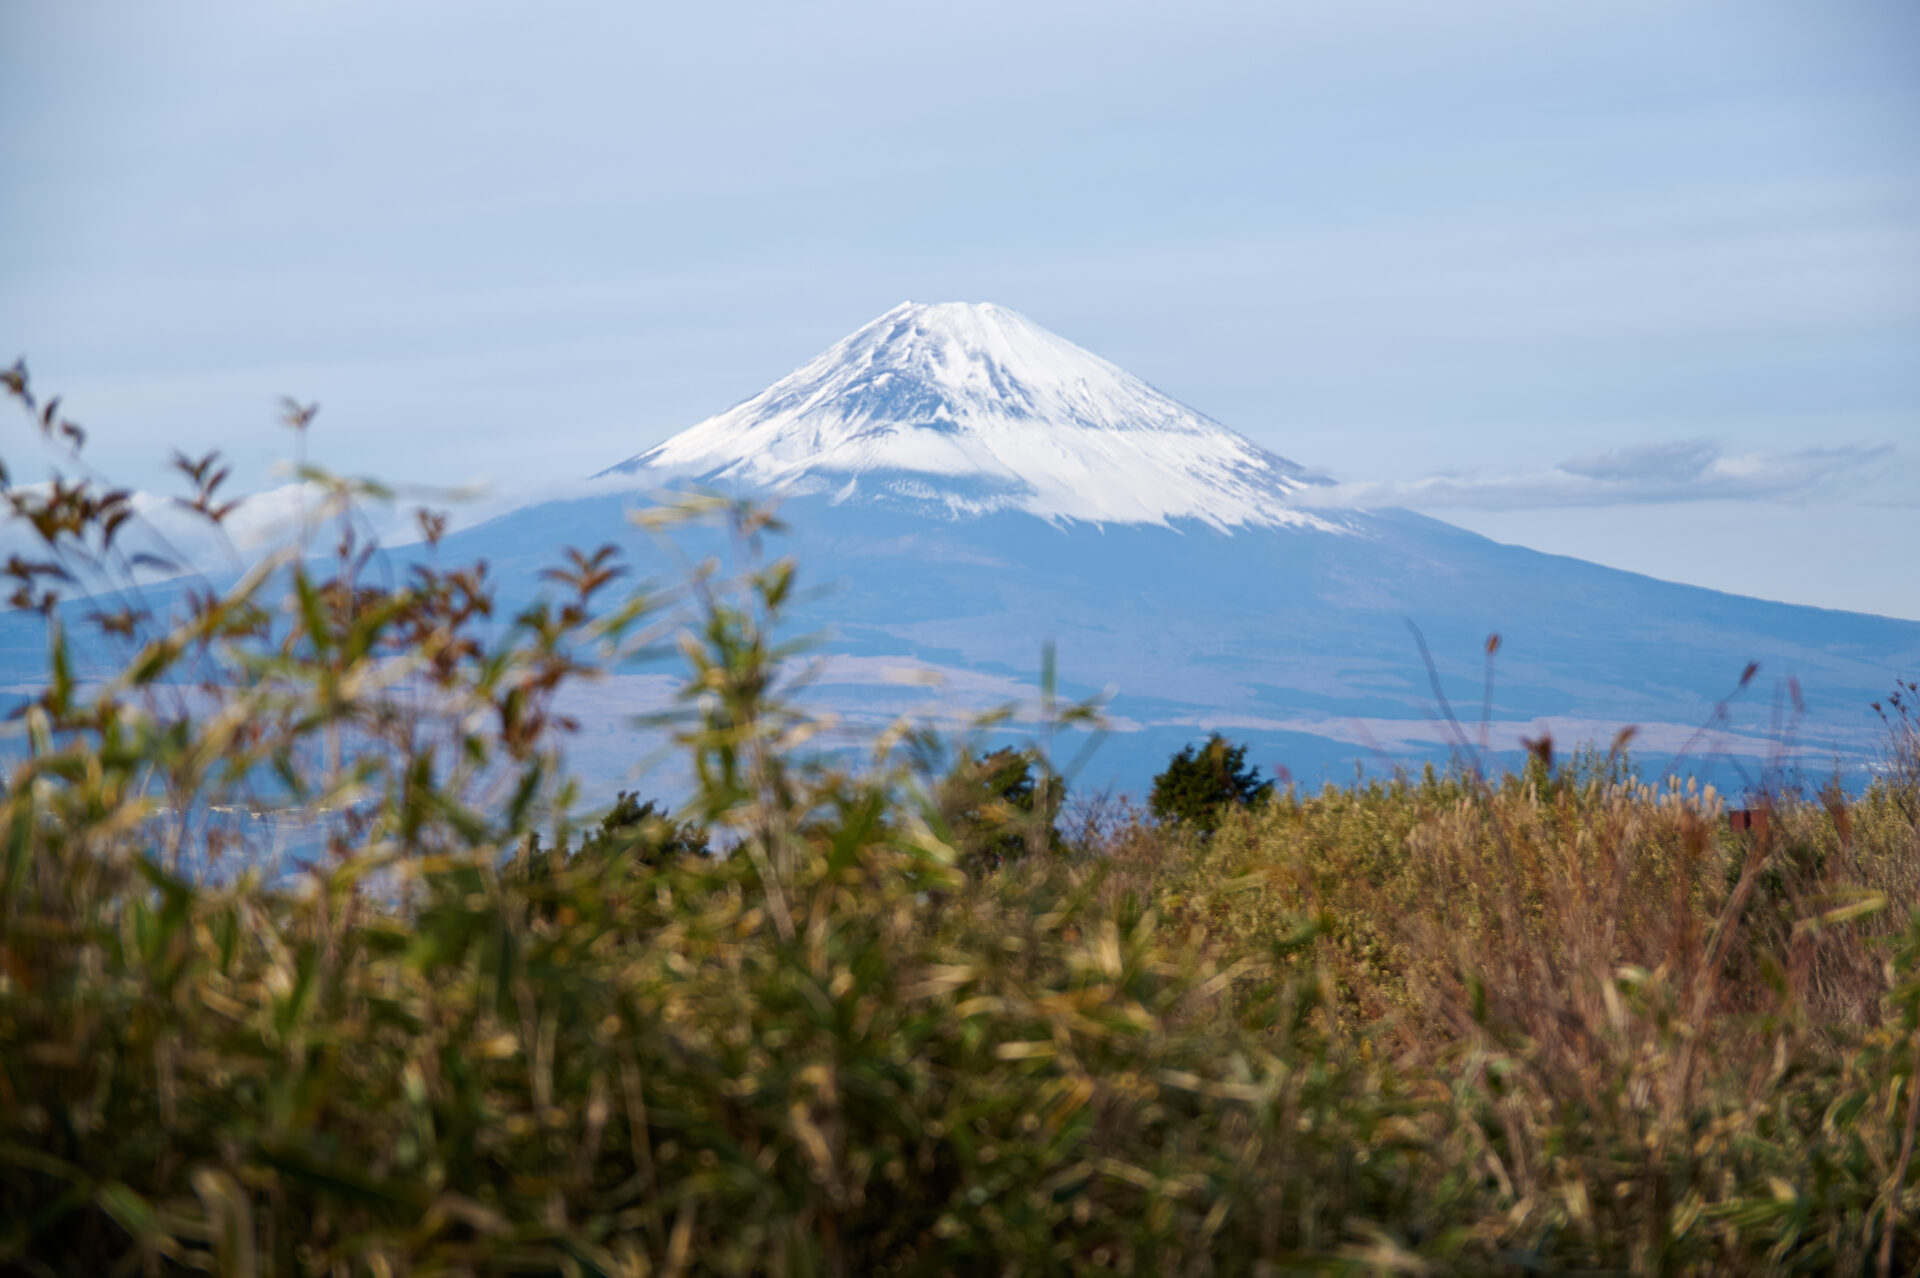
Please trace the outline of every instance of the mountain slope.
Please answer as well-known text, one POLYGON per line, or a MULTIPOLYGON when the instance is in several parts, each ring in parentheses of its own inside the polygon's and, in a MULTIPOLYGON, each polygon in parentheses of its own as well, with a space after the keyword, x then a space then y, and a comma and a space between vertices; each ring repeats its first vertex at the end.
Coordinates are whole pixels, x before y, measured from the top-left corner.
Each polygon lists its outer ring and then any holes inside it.
MULTIPOLYGON (((812 696, 858 739, 908 711, 979 709, 1032 694, 1044 644, 1056 644, 1061 684, 1071 696, 1107 690, 1113 727, 1086 780, 1139 793, 1171 751, 1216 727, 1254 745, 1253 760, 1308 780, 1450 756, 1449 737, 1409 621, 1421 629, 1442 686, 1471 737, 1478 739, 1488 634, 1499 632, 1487 736, 1493 752, 1515 758, 1521 738, 1550 734, 1563 752, 1636 725, 1639 758, 1656 771, 1671 762, 1736 789, 1759 776, 1777 753, 1816 780, 1837 763, 1857 782, 1879 739, 1870 703, 1920 665, 1920 623, 1747 599, 1509 546, 1406 511, 1359 515, 1340 537, 1301 527, 1171 528, 1155 524, 1051 524, 1015 511, 955 519, 816 494, 785 498, 779 511, 792 530, 768 548, 800 562, 792 633, 821 633, 826 664, 812 696), (1718 719, 1716 709, 1753 661, 1760 677, 1718 719), (1798 681, 1805 711, 1795 714, 1787 679, 1798 681), (934 687, 899 681, 904 672, 941 681, 934 687)), ((449 539, 441 554, 486 557, 505 581, 530 591, 554 544, 618 543, 644 579, 668 581, 676 570, 623 517, 633 497, 605 496, 528 508, 449 539)), ((621 721, 665 706, 661 675, 618 675, 569 710, 590 726, 588 749, 628 763, 646 751, 621 721)), ((725 554, 725 538, 695 539, 693 554, 725 554)))

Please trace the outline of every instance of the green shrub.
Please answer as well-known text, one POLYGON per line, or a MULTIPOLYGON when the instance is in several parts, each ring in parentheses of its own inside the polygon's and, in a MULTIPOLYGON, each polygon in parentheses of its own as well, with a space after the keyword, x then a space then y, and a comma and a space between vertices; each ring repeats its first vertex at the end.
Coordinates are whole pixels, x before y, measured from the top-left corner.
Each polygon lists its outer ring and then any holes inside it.
POLYGON ((1252 806, 1265 799, 1272 789, 1272 781, 1260 781, 1257 768, 1245 764, 1246 745, 1231 745, 1222 735, 1215 733, 1200 747, 1189 745, 1171 757, 1168 767, 1153 779, 1148 808, 1159 820, 1184 822, 1206 833, 1216 829, 1226 808, 1252 806))

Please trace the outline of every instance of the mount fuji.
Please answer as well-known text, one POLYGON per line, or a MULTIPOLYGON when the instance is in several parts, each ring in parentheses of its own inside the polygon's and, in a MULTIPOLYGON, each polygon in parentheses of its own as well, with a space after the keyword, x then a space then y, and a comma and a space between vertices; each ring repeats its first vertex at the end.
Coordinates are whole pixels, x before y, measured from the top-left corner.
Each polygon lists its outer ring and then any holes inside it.
MULTIPOLYGON (((992 305, 897 306, 763 391, 551 499, 520 506, 446 537, 432 554, 443 564, 487 560, 506 616, 537 595, 562 548, 615 544, 637 579, 669 584, 681 569, 629 516, 662 491, 695 486, 770 500, 789 530, 770 550, 799 561, 793 632, 818 635, 819 663, 808 696, 840 726, 827 740, 855 748, 904 713, 947 720, 1032 697, 1046 646, 1053 645, 1063 695, 1104 695, 1110 732, 1074 785, 1140 793, 1171 752, 1215 729, 1251 746, 1250 761, 1308 782, 1449 757, 1465 737, 1504 764, 1518 760, 1522 737, 1604 746, 1630 725, 1643 771, 1680 770, 1737 790, 1781 759, 1815 783, 1836 769, 1859 785, 1884 739, 1871 703, 1920 669, 1920 623, 1757 600, 1663 581, 1496 542, 1407 510, 1317 510, 1313 490, 1325 480, 1017 314, 992 305), (1761 674, 1728 708, 1720 705, 1752 662, 1761 674)), ((667 670, 615 670, 562 708, 580 724, 570 762, 591 793, 611 795, 660 744, 633 721, 669 705, 679 680, 667 670)), ((36 614, 0 613, 0 691, 28 697, 44 675, 45 634, 36 614)), ((154 585, 147 602, 163 613, 183 582, 154 585)), ((639 782, 671 796, 674 777, 639 782)), ((687 550, 725 549, 696 537, 687 550)))
MULTIPOLYGON (((1302 500, 1321 479, 1019 315, 993 305, 951 304, 897 306, 762 392, 599 474, 585 495, 523 507, 449 538, 440 554, 487 558, 506 582, 530 590, 558 545, 621 544, 650 576, 670 575, 625 516, 648 492, 690 484, 776 499, 804 583, 817 586, 796 624, 822 633, 823 670, 811 693, 856 738, 909 711, 978 708, 1031 694, 1044 644, 1056 644, 1063 691, 1107 694, 1111 731, 1082 783, 1139 792, 1173 749, 1213 729, 1254 746, 1249 758, 1307 781, 1446 756, 1459 741, 1436 700, 1435 682, 1478 737, 1483 704, 1490 752, 1511 762, 1523 736, 1602 745, 1631 725, 1643 768, 1674 767, 1737 787, 1783 756, 1817 780, 1837 766, 1859 780, 1880 739, 1870 703, 1920 666, 1920 623, 1762 601, 1658 580, 1503 544, 1405 510, 1318 512, 1302 500), (1724 715, 1715 712, 1751 661, 1761 674, 1724 715), (1502 636, 1489 685, 1487 637, 1502 636)), ((614 675, 574 711, 584 724, 576 759, 609 783, 643 751, 630 715, 663 704, 671 677, 639 672, 614 675)))

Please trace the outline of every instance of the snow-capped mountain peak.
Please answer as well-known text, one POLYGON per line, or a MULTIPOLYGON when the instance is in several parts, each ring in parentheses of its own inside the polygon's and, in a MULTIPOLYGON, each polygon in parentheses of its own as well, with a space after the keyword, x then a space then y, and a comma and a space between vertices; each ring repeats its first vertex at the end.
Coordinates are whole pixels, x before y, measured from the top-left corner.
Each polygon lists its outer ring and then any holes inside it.
POLYGON ((1016 509, 1050 519, 1143 524, 1193 518, 1216 526, 1293 525, 1331 529, 1336 526, 1292 507, 1288 499, 1303 483, 1299 468, 1106 361, 1004 308, 987 303, 902 304, 858 330, 792 374, 732 408, 603 473, 607 475, 683 476, 775 491, 832 492, 837 498, 908 504, 960 516, 1016 509))

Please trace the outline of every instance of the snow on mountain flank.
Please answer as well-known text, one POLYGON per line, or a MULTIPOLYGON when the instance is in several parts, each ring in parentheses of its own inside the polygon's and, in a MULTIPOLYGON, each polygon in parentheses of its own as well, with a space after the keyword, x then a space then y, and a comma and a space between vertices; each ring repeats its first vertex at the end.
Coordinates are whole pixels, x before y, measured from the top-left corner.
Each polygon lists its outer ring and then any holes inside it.
POLYGON ((954 517, 1017 509, 1051 520, 1136 524, 1195 519, 1223 528, 1248 524, 1338 529, 1338 525, 1291 507, 1290 496, 1305 485, 1299 467, 1012 311, 985 303, 903 304, 886 313, 764 391, 602 474, 683 477, 784 492, 831 492, 837 500, 872 500, 940 511, 954 517))

